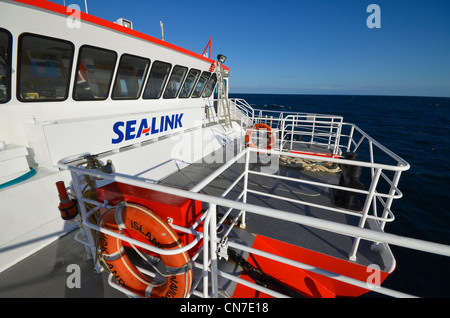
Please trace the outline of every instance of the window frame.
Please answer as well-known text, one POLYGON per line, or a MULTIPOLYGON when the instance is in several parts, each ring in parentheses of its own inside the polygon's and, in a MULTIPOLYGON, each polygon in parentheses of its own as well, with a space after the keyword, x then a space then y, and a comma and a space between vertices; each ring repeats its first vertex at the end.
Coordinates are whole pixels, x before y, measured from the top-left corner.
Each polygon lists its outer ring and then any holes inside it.
POLYGON ((198 73, 198 74, 194 80, 191 88, 187 95, 188 96, 181 96, 182 90, 181 88, 180 91, 178 95, 178 97, 183 99, 188 98, 190 98, 195 89, 197 83, 201 76, 202 72, 201 70, 193 68, 191 68, 186 76, 185 80, 183 83, 182 88, 185 85, 189 75, 191 72, 192 71, 197 71, 198 73))
POLYGON ((163 99, 173 99, 177 98, 180 92, 188 73, 189 69, 188 67, 181 65, 174 65, 172 69, 169 77, 165 86, 164 92, 163 95, 163 99), (167 97, 165 96, 169 85, 175 70, 177 67, 186 71, 181 79, 180 84, 177 91, 173 96, 167 97))
POLYGON ((205 90, 207 84, 212 75, 212 73, 208 71, 203 71, 200 76, 191 95, 191 98, 201 98, 204 90, 205 90), (198 95, 199 96, 194 96, 195 91, 201 79, 203 74, 209 74, 207 79, 206 80, 203 84, 203 86, 198 95))
POLYGON ((125 53, 121 55, 121 56, 118 63, 114 78, 114 82, 111 93, 111 99, 116 100, 135 100, 139 99, 143 92, 146 85, 146 80, 149 74, 151 67, 151 60, 148 58, 140 56, 125 53), (114 97, 114 93, 117 83, 118 85, 117 81, 119 74, 120 68, 122 60, 124 57, 128 57, 137 58, 142 60, 146 60, 148 63, 143 75, 142 76, 142 82, 136 97, 114 97))
POLYGON ((8 103, 11 99, 12 73, 12 48, 13 42, 12 44, 13 38, 11 32, 4 28, 0 28, 0 32, 1 32, 5 33, 8 38, 5 61, 7 65, 5 65, 6 69, 6 99, 2 100, 0 100, 0 104, 4 104, 8 103))
POLYGON ((142 94, 142 98, 146 100, 153 100, 160 99, 162 96, 164 92, 171 74, 172 69, 172 64, 170 63, 159 60, 155 60, 152 64, 145 84, 145 87, 142 94), (165 80, 163 84, 159 93, 158 97, 145 97, 145 91, 146 91, 149 84, 153 68, 156 63, 160 63, 165 64, 170 66, 169 70, 167 74, 168 75, 165 80))
POLYGON ((61 102, 66 101, 69 97, 71 85, 71 80, 72 74, 73 64, 75 53, 75 45, 70 41, 62 39, 29 32, 25 32, 20 34, 18 38, 17 66, 16 85, 16 97, 18 101, 25 103, 53 102, 61 102), (24 99, 20 96, 21 94, 21 81, 22 65, 21 61, 22 55, 22 49, 23 45, 22 41, 25 36, 31 36, 57 42, 62 42, 70 45, 72 50, 72 54, 69 65, 67 71, 68 76, 66 85, 65 96, 63 99, 24 99))
POLYGON ((216 73, 212 73, 209 78, 201 95, 202 98, 210 98, 214 91, 217 85, 218 80, 217 75, 216 73), (205 94, 213 77, 215 77, 215 82, 211 89, 211 92, 207 95, 205 94))
POLYGON ((81 46, 78 50, 78 54, 75 75, 72 93, 72 99, 76 101, 100 101, 107 100, 110 95, 111 91, 111 88, 116 71, 118 55, 116 51, 91 45, 86 44, 81 46), (114 53, 115 56, 114 63, 111 74, 108 87, 106 96, 104 98, 92 99, 82 99, 76 98, 75 93, 76 95, 77 82, 76 78, 77 78, 79 70, 79 68, 81 60, 81 53, 84 48, 88 48, 106 51, 107 52, 114 53))

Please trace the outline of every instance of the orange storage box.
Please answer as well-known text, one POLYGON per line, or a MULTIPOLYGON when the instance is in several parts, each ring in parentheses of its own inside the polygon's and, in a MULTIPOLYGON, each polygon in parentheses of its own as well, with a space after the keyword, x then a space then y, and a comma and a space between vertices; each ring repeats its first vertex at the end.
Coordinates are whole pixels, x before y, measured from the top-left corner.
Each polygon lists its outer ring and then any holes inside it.
MULTIPOLYGON (((129 203, 136 203, 145 206, 161 216, 164 219, 171 218, 174 224, 188 228, 192 226, 202 213, 202 202, 172 195, 151 190, 122 183, 115 182, 98 188, 96 191, 98 201, 108 200, 108 204, 113 206, 125 201, 129 203)), ((181 240, 185 245, 189 243, 194 239, 193 235, 182 232, 177 232, 181 240)), ((191 257, 196 251, 200 245, 199 244, 188 252, 191 257)), ((132 235, 132 237, 141 241, 148 243, 143 239, 132 235)), ((195 230, 202 231, 202 224, 195 230)), ((127 245, 125 241, 123 245, 127 245)))

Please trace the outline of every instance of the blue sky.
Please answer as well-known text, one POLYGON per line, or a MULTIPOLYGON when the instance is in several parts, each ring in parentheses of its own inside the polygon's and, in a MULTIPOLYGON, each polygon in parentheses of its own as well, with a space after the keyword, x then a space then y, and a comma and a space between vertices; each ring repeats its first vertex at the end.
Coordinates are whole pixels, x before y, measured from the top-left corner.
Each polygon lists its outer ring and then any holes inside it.
MULTIPOLYGON (((221 53, 229 57, 226 63, 231 69, 230 89, 232 93, 340 94, 434 96, 450 96, 450 0, 286 0, 268 1, 264 0, 194 1, 169 0, 165 1, 130 0, 88 0, 89 13, 111 21, 121 17, 132 20, 136 30, 160 38, 160 21, 164 22, 165 41, 199 53, 202 53, 211 35, 213 56, 221 53), (368 4, 376 4, 380 7, 381 28, 368 28, 366 22, 371 13, 366 12, 368 4)), ((78 4, 84 11, 84 0, 66 0, 66 4, 78 4)), ((52 0, 63 5, 64 0, 52 0)))

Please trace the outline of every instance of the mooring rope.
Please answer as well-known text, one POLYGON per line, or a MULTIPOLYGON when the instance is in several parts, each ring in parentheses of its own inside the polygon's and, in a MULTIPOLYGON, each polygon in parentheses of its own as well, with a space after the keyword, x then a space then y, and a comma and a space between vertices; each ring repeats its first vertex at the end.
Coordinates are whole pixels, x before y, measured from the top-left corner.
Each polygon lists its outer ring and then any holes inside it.
POLYGON ((320 171, 332 173, 336 173, 341 171, 340 167, 335 163, 309 159, 297 158, 292 157, 288 156, 280 156, 279 163, 282 166, 294 168, 300 168, 307 171, 314 171, 312 172, 320 171))

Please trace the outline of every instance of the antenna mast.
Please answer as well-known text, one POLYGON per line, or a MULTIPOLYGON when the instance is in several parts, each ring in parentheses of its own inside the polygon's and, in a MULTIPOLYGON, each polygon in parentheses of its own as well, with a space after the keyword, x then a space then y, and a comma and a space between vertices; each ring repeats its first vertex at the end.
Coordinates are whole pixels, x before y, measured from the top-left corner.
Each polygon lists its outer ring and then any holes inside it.
POLYGON ((164 30, 163 23, 164 22, 160 21, 161 30, 162 36, 162 41, 164 41, 164 30))

